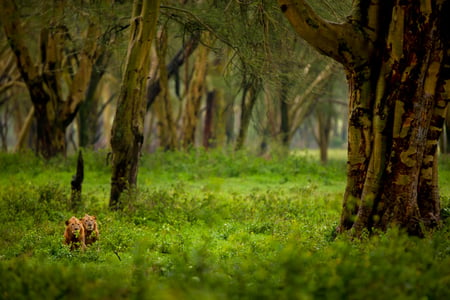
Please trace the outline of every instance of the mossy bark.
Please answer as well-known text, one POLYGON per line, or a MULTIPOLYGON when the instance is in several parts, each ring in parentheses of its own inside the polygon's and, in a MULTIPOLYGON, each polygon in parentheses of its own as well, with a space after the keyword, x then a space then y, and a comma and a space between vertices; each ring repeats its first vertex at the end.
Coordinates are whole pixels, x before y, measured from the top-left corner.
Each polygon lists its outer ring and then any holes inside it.
POLYGON ((121 195, 127 189, 131 189, 136 186, 138 171, 138 165, 143 139, 144 120, 146 108, 146 104, 145 93, 150 65, 150 52, 152 41, 155 35, 160 1, 146 0, 134 1, 131 23, 131 34, 128 49, 125 69, 119 96, 116 113, 113 123, 111 138, 112 156, 112 171, 110 200, 109 207, 114 210, 122 208, 121 195))
POLYGON ((356 1, 353 13, 346 23, 338 24, 323 20, 303 1, 279 0, 280 7, 299 34, 321 52, 342 63, 346 70, 349 87, 349 112, 347 182, 339 231, 344 232, 350 230, 354 236, 360 236, 364 231, 385 230, 392 226, 398 226, 415 235, 424 235, 424 228, 433 228, 438 225, 440 209, 437 179, 437 147, 445 116, 445 112, 449 97, 449 49, 447 36, 448 24, 445 20, 450 12, 449 1, 434 1, 408 2, 356 1))

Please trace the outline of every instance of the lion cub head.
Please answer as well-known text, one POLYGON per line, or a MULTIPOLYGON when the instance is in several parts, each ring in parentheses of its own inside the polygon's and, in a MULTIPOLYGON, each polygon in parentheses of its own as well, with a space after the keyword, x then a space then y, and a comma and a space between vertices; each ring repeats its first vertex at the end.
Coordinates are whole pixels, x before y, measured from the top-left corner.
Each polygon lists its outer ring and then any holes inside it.
POLYGON ((81 221, 75 217, 73 215, 70 219, 65 222, 66 226, 65 233, 64 231, 65 244, 70 245, 71 250, 82 247, 80 248, 84 249, 85 247, 85 230, 81 221))
POLYGON ((92 244, 93 243, 98 240, 99 234, 98 227, 96 219, 96 216, 91 216, 87 214, 85 214, 85 215, 81 220, 82 223, 85 231, 86 236, 85 241, 86 245, 92 244))

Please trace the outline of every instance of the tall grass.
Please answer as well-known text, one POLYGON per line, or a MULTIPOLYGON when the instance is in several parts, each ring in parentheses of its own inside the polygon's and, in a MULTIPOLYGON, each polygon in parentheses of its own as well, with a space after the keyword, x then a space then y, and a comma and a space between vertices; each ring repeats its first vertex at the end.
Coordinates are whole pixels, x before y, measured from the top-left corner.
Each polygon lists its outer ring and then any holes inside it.
MULTIPOLYGON (((7 299, 130 299, 439 299, 446 299, 450 294, 450 226, 446 223, 441 230, 423 239, 412 238, 394 229, 384 234, 358 241, 349 241, 343 236, 335 238, 334 231, 338 222, 345 179, 345 161, 338 158, 325 167, 308 154, 278 157, 267 160, 242 152, 231 154, 198 150, 188 153, 157 153, 142 157, 138 189, 124 196, 125 210, 113 213, 107 209, 110 170, 105 161, 106 153, 85 152, 86 169, 83 190, 83 204, 75 210, 70 210, 67 200, 70 195, 70 179, 75 170, 76 158, 58 159, 45 163, 31 156, 0 155, 0 219, 0 299, 7 299), (100 240, 85 252, 71 251, 62 244, 64 221, 72 215, 81 216, 85 213, 95 214, 99 222, 100 240)), ((443 160, 441 177, 450 171, 447 161, 443 160)))

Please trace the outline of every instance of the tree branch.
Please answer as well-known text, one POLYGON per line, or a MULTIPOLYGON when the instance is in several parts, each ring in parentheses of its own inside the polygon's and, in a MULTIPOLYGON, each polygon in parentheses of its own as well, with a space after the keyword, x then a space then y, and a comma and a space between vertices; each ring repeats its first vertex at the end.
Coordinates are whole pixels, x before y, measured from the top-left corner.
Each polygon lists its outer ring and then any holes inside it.
MULTIPOLYGON (((168 79, 174 75, 178 73, 178 69, 182 66, 187 59, 194 51, 198 47, 200 37, 197 35, 193 35, 190 39, 176 54, 172 59, 167 66, 167 75, 168 79)), ((147 90, 147 94, 146 96, 147 100, 146 109, 149 110, 155 99, 157 95, 161 92, 160 78, 158 77, 148 85, 147 90)))
POLYGON ((328 21, 322 18, 307 4, 305 0, 277 0, 280 8, 298 34, 306 41, 320 52, 330 57, 348 67, 362 64, 367 62, 372 46, 368 39, 360 28, 348 22, 340 24, 328 21))
POLYGON ((16 3, 11 0, 1 0, 0 3, 1 8, 0 11, 0 21, 2 24, 10 45, 17 59, 17 66, 25 82, 28 84, 37 80, 39 75, 38 69, 33 63, 27 46, 22 38, 25 34, 18 11, 16 3))

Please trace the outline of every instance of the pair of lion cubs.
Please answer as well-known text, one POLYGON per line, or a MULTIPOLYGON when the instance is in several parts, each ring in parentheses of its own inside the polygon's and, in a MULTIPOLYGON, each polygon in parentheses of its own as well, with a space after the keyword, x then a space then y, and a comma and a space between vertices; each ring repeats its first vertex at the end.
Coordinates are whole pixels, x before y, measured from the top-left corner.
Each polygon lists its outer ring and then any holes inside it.
POLYGON ((86 249, 86 245, 89 245, 93 243, 98 240, 99 233, 95 216, 91 216, 87 214, 80 220, 74 216, 65 222, 66 228, 64 233, 65 243, 66 245, 70 245, 70 251, 80 247, 84 250, 86 249))

